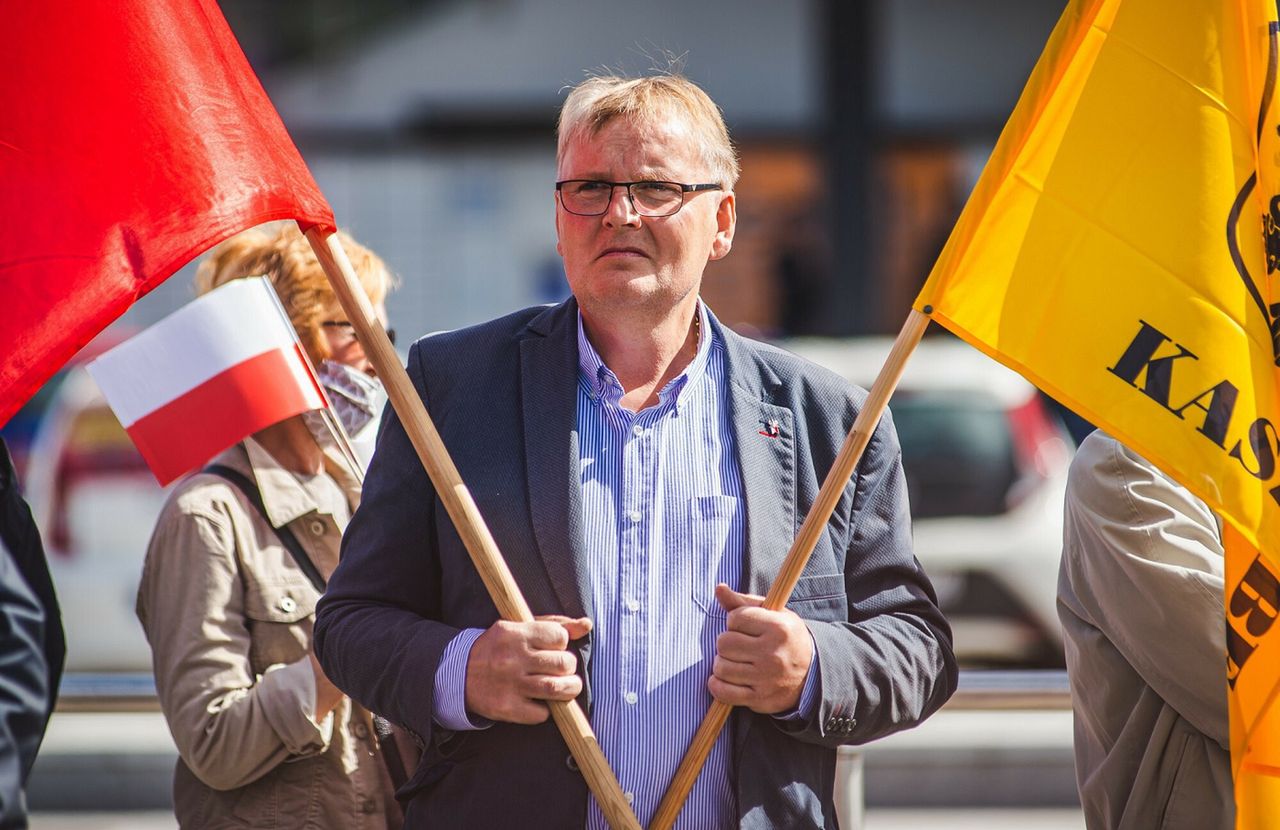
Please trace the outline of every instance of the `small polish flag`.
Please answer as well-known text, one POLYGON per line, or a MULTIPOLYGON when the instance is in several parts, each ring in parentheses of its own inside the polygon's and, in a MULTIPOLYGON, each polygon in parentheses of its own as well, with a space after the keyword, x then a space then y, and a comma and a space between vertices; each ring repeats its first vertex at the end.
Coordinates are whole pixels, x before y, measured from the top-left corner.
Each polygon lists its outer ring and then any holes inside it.
POLYGON ((255 432, 294 415, 327 406, 324 395, 294 331, 267 278, 253 277, 232 281, 204 295, 90 363, 88 368, 119 420, 162 485, 199 466, 223 450, 255 432))

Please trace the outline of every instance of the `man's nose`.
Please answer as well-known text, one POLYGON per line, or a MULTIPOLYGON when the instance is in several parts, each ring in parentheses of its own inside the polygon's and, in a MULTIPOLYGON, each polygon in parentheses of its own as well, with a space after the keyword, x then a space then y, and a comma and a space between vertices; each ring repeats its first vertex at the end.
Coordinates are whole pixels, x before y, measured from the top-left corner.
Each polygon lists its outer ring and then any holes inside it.
POLYGON ((609 204, 604 215, 604 220, 607 225, 614 227, 631 225, 640 226, 640 216, 636 211, 630 195, 629 187, 622 185, 614 185, 611 191, 609 204))

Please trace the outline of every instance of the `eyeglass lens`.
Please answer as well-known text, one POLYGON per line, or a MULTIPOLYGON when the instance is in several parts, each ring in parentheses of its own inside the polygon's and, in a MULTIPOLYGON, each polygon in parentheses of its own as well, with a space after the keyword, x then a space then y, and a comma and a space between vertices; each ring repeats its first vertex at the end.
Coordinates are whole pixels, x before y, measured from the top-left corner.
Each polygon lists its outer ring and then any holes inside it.
MULTIPOLYGON (((335 328, 339 328, 343 330, 353 338, 358 340, 358 336, 352 323, 348 321, 324 321, 321 325, 325 327, 335 328)), ((391 327, 386 327, 385 332, 389 341, 394 346, 396 343, 396 336, 395 329, 391 327)))
MULTIPOLYGON (((627 187, 631 201, 638 214, 649 216, 664 216, 677 212, 682 205, 684 196, 682 187, 674 182, 633 182, 627 187)), ((598 181, 569 181, 561 189, 561 196, 567 210, 587 215, 598 215, 607 211, 613 195, 614 185, 598 181)))

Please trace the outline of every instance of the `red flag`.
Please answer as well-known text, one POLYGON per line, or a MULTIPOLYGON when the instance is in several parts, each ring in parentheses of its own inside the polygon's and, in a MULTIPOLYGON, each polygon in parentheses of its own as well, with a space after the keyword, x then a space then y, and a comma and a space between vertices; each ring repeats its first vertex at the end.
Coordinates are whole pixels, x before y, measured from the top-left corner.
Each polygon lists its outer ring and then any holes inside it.
POLYGON ((330 210, 213 0, 77 0, 6 4, 0 38, 5 67, 0 80, 0 317, 0 425, 78 350, 136 300, 206 249, 242 229, 275 219, 296 218, 305 227, 335 225, 330 210))

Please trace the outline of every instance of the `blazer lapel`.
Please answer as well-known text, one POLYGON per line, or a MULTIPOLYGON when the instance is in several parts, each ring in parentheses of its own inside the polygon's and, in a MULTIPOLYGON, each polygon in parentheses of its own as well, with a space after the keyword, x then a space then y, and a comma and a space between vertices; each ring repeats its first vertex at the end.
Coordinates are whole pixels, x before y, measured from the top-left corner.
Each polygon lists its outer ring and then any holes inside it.
POLYGON ((768 402, 760 366, 738 342, 734 333, 720 329, 726 343, 726 372, 731 420, 741 469, 746 529, 743 559, 742 591, 762 595, 767 592, 778 573, 797 531, 796 506, 795 417, 791 409, 768 402))
POLYGON ((526 481, 535 538, 547 575, 566 616, 592 616, 590 581, 583 561, 584 549, 579 449, 576 416, 578 357, 577 352, 576 305, 572 300, 534 319, 520 344, 521 371, 520 384, 524 439, 526 481))

